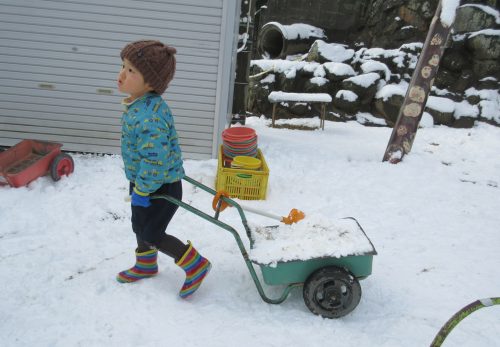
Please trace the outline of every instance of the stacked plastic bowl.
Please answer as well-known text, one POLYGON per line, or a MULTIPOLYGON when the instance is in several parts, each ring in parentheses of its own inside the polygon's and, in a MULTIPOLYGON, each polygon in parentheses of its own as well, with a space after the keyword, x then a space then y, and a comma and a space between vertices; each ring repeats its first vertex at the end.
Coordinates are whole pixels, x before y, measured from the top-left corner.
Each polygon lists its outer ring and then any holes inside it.
POLYGON ((226 129, 222 132, 223 148, 223 154, 227 157, 232 159, 237 156, 243 156, 256 157, 257 153, 257 136, 255 130, 251 128, 245 127, 233 127, 226 129))
POLYGON ((261 160, 253 157, 245 156, 235 156, 232 161, 231 163, 231 167, 234 168, 239 168, 249 170, 257 170, 261 167, 262 163, 261 160))

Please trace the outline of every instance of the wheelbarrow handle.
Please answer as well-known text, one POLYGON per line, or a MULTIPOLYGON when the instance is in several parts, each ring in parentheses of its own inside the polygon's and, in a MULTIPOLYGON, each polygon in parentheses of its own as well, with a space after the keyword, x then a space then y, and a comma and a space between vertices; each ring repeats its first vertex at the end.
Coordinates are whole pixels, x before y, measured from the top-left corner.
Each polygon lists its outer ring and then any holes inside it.
MULTIPOLYGON (((263 287, 257 275, 252 262, 250 261, 248 253, 237 231, 231 226, 182 201, 167 195, 158 195, 150 197, 153 199, 164 199, 195 214, 200 217, 230 232, 235 239, 256 287, 259 294, 264 301, 270 304, 279 304, 286 300, 291 290, 302 285, 301 283, 292 283, 285 287, 282 293, 278 298, 274 299, 269 298, 264 291, 263 287)), ((240 205, 230 198, 222 197, 227 203, 237 208, 248 237, 251 243, 250 230, 244 212, 240 205)), ((186 175, 183 179, 197 187, 213 195, 217 194, 216 191, 189 177, 186 175)))
POLYGON ((281 222, 283 218, 284 217, 265 211, 264 211, 247 206, 240 205, 242 208, 244 210, 248 212, 249 212, 261 215, 269 218, 274 219, 281 222))

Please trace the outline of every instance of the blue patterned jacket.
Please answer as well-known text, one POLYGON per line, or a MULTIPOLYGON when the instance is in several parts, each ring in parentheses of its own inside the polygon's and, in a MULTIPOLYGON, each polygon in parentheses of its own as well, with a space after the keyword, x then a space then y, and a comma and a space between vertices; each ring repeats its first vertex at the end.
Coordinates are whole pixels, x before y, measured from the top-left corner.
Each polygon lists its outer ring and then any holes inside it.
POLYGON ((162 184, 178 181, 184 177, 184 173, 181 149, 180 148, 172 114, 168 105, 160 96, 154 93, 148 93, 129 104, 124 103, 125 109, 122 118, 121 150, 127 179, 135 184, 136 191, 143 196, 155 192, 162 184))

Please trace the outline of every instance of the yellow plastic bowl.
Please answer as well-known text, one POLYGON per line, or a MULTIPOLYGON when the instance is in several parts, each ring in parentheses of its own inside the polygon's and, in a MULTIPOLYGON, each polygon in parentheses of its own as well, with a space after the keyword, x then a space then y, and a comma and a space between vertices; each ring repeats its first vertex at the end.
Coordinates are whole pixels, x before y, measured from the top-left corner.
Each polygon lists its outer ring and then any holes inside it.
POLYGON ((233 165, 245 169, 258 169, 260 168, 262 164, 261 160, 253 157, 247 156, 235 156, 233 159, 233 165))

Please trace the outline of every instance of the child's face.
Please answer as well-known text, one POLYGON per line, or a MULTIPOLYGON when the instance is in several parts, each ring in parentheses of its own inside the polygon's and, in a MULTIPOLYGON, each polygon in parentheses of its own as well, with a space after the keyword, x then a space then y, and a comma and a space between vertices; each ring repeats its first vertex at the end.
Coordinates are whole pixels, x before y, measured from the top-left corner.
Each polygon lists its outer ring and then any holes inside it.
POLYGON ((148 84, 144 82, 144 79, 141 73, 126 59, 124 59, 121 70, 118 75, 117 82, 118 87, 119 91, 130 95, 130 98, 133 100, 139 97, 152 90, 152 89, 148 84))

